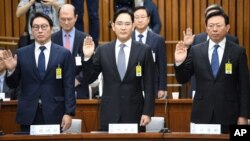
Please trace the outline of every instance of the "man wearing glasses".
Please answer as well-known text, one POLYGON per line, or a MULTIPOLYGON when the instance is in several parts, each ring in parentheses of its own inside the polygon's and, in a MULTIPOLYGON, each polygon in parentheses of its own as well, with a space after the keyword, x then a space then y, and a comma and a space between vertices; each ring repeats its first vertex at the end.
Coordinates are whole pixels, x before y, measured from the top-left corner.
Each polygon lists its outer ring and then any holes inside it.
POLYGON ((89 83, 97 78, 100 72, 102 72, 104 82, 102 100, 100 107, 100 130, 107 131, 109 123, 137 123, 139 127, 139 131, 145 131, 144 127, 150 122, 150 118, 154 113, 154 95, 153 88, 154 64, 151 49, 147 46, 136 41, 132 40, 131 36, 134 26, 133 27, 134 15, 127 9, 119 9, 114 15, 112 25, 112 30, 116 33, 117 39, 105 45, 98 47, 94 53, 94 43, 91 37, 87 37, 84 42, 83 52, 84 56, 83 72, 84 80, 89 83), (141 93, 144 88, 145 96, 141 93), (144 86, 142 89, 142 82, 143 81, 144 86))
POLYGON ((69 50, 51 42, 51 36, 53 24, 52 20, 46 15, 42 13, 36 13, 34 17, 32 18, 30 23, 35 40, 35 42, 23 48, 17 49, 17 53, 14 58, 9 50, 4 52, 4 61, 8 72, 7 77, 7 83, 11 88, 15 88, 21 81, 21 92, 18 103, 16 119, 17 123, 21 125, 21 131, 26 132, 30 132, 30 125, 41 124, 39 125, 48 124, 59 124, 62 130, 68 129, 71 125, 72 117, 75 113, 76 103, 74 93, 74 78, 75 68, 73 58, 69 50))

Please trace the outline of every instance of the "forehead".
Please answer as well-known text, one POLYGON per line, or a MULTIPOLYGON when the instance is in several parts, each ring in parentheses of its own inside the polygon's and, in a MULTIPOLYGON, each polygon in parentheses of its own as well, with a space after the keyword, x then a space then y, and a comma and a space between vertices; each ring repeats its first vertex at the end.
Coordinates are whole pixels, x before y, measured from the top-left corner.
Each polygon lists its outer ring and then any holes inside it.
POLYGON ((147 13, 145 9, 139 9, 135 11, 134 14, 135 15, 147 15, 147 13))
POLYGON ((224 17, 222 16, 214 16, 210 18, 209 18, 207 22, 209 23, 207 24, 219 23, 220 24, 224 24, 225 22, 224 17))
POLYGON ((131 22, 132 22, 131 16, 127 13, 123 13, 119 14, 116 20, 117 21, 131 22))
POLYGON ((65 15, 70 16, 74 16, 74 11, 71 9, 68 8, 66 9, 67 8, 63 9, 60 11, 60 15, 58 16, 67 16, 65 15))
POLYGON ((47 21, 48 20, 42 17, 38 17, 33 20, 33 24, 49 24, 49 22, 47 21))

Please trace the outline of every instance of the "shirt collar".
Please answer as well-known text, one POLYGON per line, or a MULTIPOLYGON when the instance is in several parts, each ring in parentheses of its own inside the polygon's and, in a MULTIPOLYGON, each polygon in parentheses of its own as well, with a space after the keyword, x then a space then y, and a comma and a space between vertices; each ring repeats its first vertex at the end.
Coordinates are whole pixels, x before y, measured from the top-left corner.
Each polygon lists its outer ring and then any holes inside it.
POLYGON ((142 34, 144 38, 147 36, 148 28, 146 30, 141 33, 137 30, 135 30, 135 37, 138 38, 138 35, 141 34, 142 34))
MULTIPOLYGON (((224 37, 222 41, 218 43, 217 43, 220 47, 220 48, 224 50, 225 48, 226 41, 226 37, 224 37)), ((215 45, 217 44, 210 39, 209 40, 209 50, 213 50, 214 48, 213 49, 214 45, 215 45)))
POLYGON ((45 46, 47 50, 50 50, 52 42, 51 41, 51 40, 45 44, 42 45, 35 41, 35 50, 39 50, 40 51, 39 47, 41 46, 45 46))
POLYGON ((125 44, 127 48, 128 47, 131 47, 132 41, 131 37, 130 39, 123 43, 117 39, 116 41, 116 45, 114 46, 119 47, 120 45, 121 44, 125 44))
POLYGON ((71 38, 75 32, 75 28, 74 26, 70 32, 68 32, 68 33, 63 30, 62 31, 64 38, 66 34, 69 34, 71 38))

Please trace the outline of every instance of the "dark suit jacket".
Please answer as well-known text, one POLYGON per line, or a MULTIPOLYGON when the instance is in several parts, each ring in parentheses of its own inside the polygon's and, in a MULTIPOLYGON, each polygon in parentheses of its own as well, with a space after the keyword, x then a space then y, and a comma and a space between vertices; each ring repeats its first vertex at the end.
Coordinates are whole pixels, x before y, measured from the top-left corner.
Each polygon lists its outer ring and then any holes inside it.
POLYGON ((190 48, 191 49, 189 54, 185 61, 179 66, 175 68, 177 81, 180 83, 184 83, 188 81, 193 74, 195 74, 197 83, 196 92, 193 102, 192 109, 191 118, 191 122, 198 123, 211 123, 212 116, 216 123, 224 125, 228 125, 237 124, 237 118, 240 116, 244 117, 248 117, 248 113, 250 105, 249 96, 249 76, 248 72, 247 59, 245 49, 234 43, 228 40, 227 39, 221 64, 216 78, 213 77, 211 66, 208 57, 208 49, 209 41, 204 42, 190 48), (232 65, 232 74, 225 74, 225 65, 229 60, 232 65))
POLYGON ((25 47, 24 47, 17 50, 17 65, 15 70, 13 74, 7 77, 6 81, 9 87, 13 88, 17 87, 21 80, 21 93, 18 102, 16 119, 18 124, 25 125, 30 125, 32 124, 36 114, 38 103, 39 97, 42 101, 42 107, 44 118, 45 124, 60 124, 64 114, 74 115, 75 111, 76 103, 74 92, 74 70, 73 58, 70 52, 66 49, 56 44, 52 43, 50 52, 49 61, 47 67, 46 73, 43 80, 41 79, 36 65, 34 49, 36 48, 34 43, 25 47), (56 79, 56 69, 60 66, 62 70, 62 79, 56 79))
POLYGON ((20 91, 20 86, 18 86, 18 87, 13 89, 9 88, 9 87, 4 79, 3 90, 4 94, 5 92, 5 97, 8 98, 12 99, 10 100, 14 100, 18 99, 18 95, 19 96, 21 92, 20 91))
POLYGON ((152 56, 152 52, 150 48, 142 44, 132 40, 132 44, 129 59, 127 70, 123 80, 121 80, 117 67, 116 63, 115 50, 115 40, 105 45, 98 47, 95 54, 92 59, 84 63, 83 68, 83 72, 86 79, 83 79, 86 81, 95 80, 98 76, 101 71, 103 75, 104 84, 101 104, 100 107, 100 124, 101 130, 108 130, 108 123, 140 123, 140 119, 142 114, 150 116, 154 115, 154 101, 153 86, 154 64, 152 56), (136 77, 136 67, 139 63, 142 68, 142 77, 136 77), (142 80, 144 84, 145 98, 143 97, 142 92, 142 88, 141 86, 142 80))
MULTIPOLYGON (((191 47, 200 43, 207 41, 208 34, 206 32, 202 32, 202 33, 195 35, 194 41, 191 46, 191 47)), ((190 80, 190 84, 191 84, 189 91, 189 97, 192 97, 192 91, 195 91, 196 90, 196 86, 195 75, 193 75, 190 80)), ((238 38, 235 36, 233 36, 229 34, 227 34, 226 37, 226 39, 231 41, 237 44, 239 44, 238 38)))
MULTIPOLYGON (((155 89, 154 91, 156 95, 158 91, 159 90, 166 90, 166 83, 167 85, 166 78, 166 55, 165 42, 163 37, 151 31, 148 31, 146 40, 146 44, 150 47, 155 54, 155 79, 154 77, 155 83, 155 89)), ((134 31, 132 34, 132 39, 135 40, 136 40, 135 33, 134 31)))
MULTIPOLYGON (((72 54, 73 57, 76 57, 78 55, 82 57, 83 57, 82 49, 83 43, 84 40, 87 35, 84 33, 80 31, 75 28, 75 37, 73 45, 72 54)), ((85 99, 89 98, 89 90, 88 85, 79 84, 75 89, 77 94, 77 98, 81 99, 85 99)), ((62 46, 63 46, 63 38, 62 40, 63 35, 61 34, 63 34, 62 30, 61 30, 53 34, 52 35, 52 40, 53 42, 62 46)), ((81 71, 82 70, 82 66, 76 66, 75 76, 78 81, 80 82, 83 77, 79 74, 81 71)))
POLYGON ((153 31, 158 34, 160 33, 161 29, 161 22, 157 7, 156 6, 152 1, 153 0, 144 0, 144 5, 149 11, 151 15, 150 17, 150 21, 149 26, 152 30, 153 31))

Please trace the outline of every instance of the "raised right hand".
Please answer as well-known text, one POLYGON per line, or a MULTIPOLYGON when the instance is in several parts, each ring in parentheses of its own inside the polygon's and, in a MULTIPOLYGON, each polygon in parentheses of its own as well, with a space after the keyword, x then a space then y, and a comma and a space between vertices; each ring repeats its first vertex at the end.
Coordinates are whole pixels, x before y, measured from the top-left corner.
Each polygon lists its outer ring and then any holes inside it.
POLYGON ((93 54, 95 49, 95 45, 93 41, 91 36, 87 36, 84 40, 83 46, 83 50, 84 58, 90 58, 93 54))
POLYGON ((184 41, 184 45, 189 48, 190 47, 194 40, 195 35, 192 34, 192 30, 190 27, 186 29, 186 33, 185 31, 183 31, 184 41))
POLYGON ((181 64, 186 59, 187 55, 187 48, 185 46, 183 41, 181 41, 177 43, 175 51, 175 63, 177 64, 181 64))
POLYGON ((17 63, 17 56, 16 54, 13 58, 12 52, 9 50, 4 50, 3 55, 4 62, 7 70, 10 71, 11 71, 15 70, 17 63))

